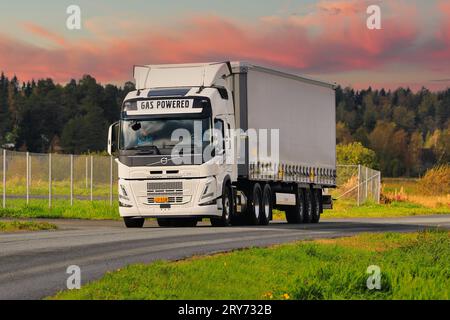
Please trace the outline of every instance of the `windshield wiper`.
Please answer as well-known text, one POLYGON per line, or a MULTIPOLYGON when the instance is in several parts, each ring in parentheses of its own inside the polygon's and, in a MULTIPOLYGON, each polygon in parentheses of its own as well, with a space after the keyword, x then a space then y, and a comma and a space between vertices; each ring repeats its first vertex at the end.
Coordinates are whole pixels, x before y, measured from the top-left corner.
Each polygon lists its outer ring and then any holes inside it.
POLYGON ((158 147, 154 145, 148 145, 146 146, 135 146, 128 149, 129 150, 139 150, 140 152, 136 154, 142 155, 145 154, 152 154, 161 155, 161 153, 158 147))

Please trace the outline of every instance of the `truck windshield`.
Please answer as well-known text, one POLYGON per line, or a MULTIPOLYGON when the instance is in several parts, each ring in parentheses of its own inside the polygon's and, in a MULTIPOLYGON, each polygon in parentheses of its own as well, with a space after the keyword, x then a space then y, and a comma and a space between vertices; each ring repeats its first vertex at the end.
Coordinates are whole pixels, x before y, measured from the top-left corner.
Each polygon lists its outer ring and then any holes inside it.
POLYGON ((145 120, 137 119, 133 120, 129 119, 121 121, 120 140, 119 144, 121 150, 135 150, 141 153, 153 155, 170 155, 175 146, 182 148, 184 153, 194 154, 196 151, 203 150, 210 142, 208 137, 204 137, 205 133, 210 129, 211 123, 210 118, 198 119, 166 118, 162 119, 153 119, 145 120))

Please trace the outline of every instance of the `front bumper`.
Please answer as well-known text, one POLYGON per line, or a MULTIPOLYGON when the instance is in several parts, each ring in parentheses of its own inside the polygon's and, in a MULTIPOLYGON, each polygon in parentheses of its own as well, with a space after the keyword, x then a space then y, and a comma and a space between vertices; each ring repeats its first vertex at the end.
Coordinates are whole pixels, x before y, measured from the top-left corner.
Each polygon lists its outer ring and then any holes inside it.
POLYGON ((214 200, 216 196, 216 192, 209 193, 211 198, 201 198, 207 185, 214 185, 213 191, 215 188, 215 179, 211 177, 210 178, 188 179, 140 180, 127 180, 119 179, 119 201, 126 206, 119 206, 119 212, 121 217, 147 217, 152 218, 173 217, 199 217, 197 218, 220 216, 221 212, 214 200), (158 204, 154 202, 155 198, 162 195, 171 199, 172 203, 158 204), (163 188, 169 188, 170 190, 153 189, 160 185, 163 188), (201 202, 208 205, 200 205, 201 202))
POLYGON ((209 217, 220 216, 221 212, 218 210, 217 205, 199 206, 192 207, 188 208, 177 207, 176 205, 173 205, 169 208, 161 208, 155 205, 153 205, 144 208, 140 207, 138 213, 135 207, 128 208, 120 207, 119 212, 121 217, 139 217, 158 218, 171 217, 169 218, 182 217, 192 217, 205 218, 209 217))

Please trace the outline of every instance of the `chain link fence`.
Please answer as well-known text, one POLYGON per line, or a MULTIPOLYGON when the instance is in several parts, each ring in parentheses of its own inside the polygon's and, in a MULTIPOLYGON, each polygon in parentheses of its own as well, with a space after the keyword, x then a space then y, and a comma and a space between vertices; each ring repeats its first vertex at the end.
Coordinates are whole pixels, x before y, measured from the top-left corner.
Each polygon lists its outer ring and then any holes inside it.
POLYGON ((337 165, 337 180, 336 199, 350 199, 355 201, 358 206, 368 201, 378 203, 380 203, 381 191, 381 172, 361 165, 337 165))
MULTIPOLYGON (((28 204, 35 199, 48 201, 49 208, 54 205, 53 200, 63 200, 70 201, 71 206, 75 200, 96 201, 105 201, 113 205, 117 189, 117 164, 111 156, 90 155, 41 154, 24 152, 19 152, 0 149, 0 161, 1 165, 0 178, 0 190, 2 197, 2 207, 11 206, 19 202, 28 204)), ((361 165, 337 165, 337 189, 333 192, 335 199, 350 199, 355 201, 356 205, 360 205, 368 201, 379 203, 381 188, 381 172, 361 165)))
POLYGON ((0 178, 1 182, 0 189, 3 209, 10 204, 24 201, 28 204, 35 199, 48 201, 49 208, 53 205, 53 200, 68 200, 72 206, 74 200, 105 201, 112 205, 117 191, 117 164, 111 156, 90 155, 41 154, 24 152, 19 152, 0 149, 0 159, 1 167, 0 178))

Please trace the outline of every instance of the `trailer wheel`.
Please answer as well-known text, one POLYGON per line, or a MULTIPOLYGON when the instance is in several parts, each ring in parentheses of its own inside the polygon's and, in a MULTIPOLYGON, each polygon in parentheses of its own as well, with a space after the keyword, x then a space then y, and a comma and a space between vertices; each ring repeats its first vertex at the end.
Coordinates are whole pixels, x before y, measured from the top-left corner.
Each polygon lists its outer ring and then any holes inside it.
POLYGON ((265 184, 262 194, 262 214, 260 214, 259 224, 263 225, 268 225, 271 217, 273 205, 272 196, 272 192, 271 188, 269 184, 265 184))
POLYGON ((253 188, 250 200, 250 205, 248 206, 247 215, 248 221, 250 225, 258 225, 260 222, 260 216, 263 214, 262 209, 262 192, 261 187, 259 183, 254 183, 253 188))
POLYGON ((289 224, 299 224, 303 222, 305 214, 305 199, 304 192, 302 189, 298 189, 297 196, 296 194, 297 200, 296 204, 294 207, 290 206, 286 211, 286 219, 289 224))
POLYGON ((233 215, 234 215, 233 209, 234 209, 233 197, 231 187, 228 185, 224 187, 222 198, 222 216, 220 217, 215 217, 210 219, 211 225, 214 227, 222 227, 229 226, 233 215))
POLYGON ((319 189, 317 189, 313 191, 314 198, 313 196, 313 213, 311 222, 313 223, 317 223, 320 221, 321 211, 321 190, 319 189))
POLYGON ((312 191, 308 188, 309 189, 304 189, 305 199, 305 212, 303 220, 304 223, 308 223, 312 222, 313 216, 314 207, 313 206, 313 198, 312 191))
POLYGON ((144 218, 140 218, 124 217, 124 222, 127 228, 142 228, 144 224, 145 220, 144 218))

